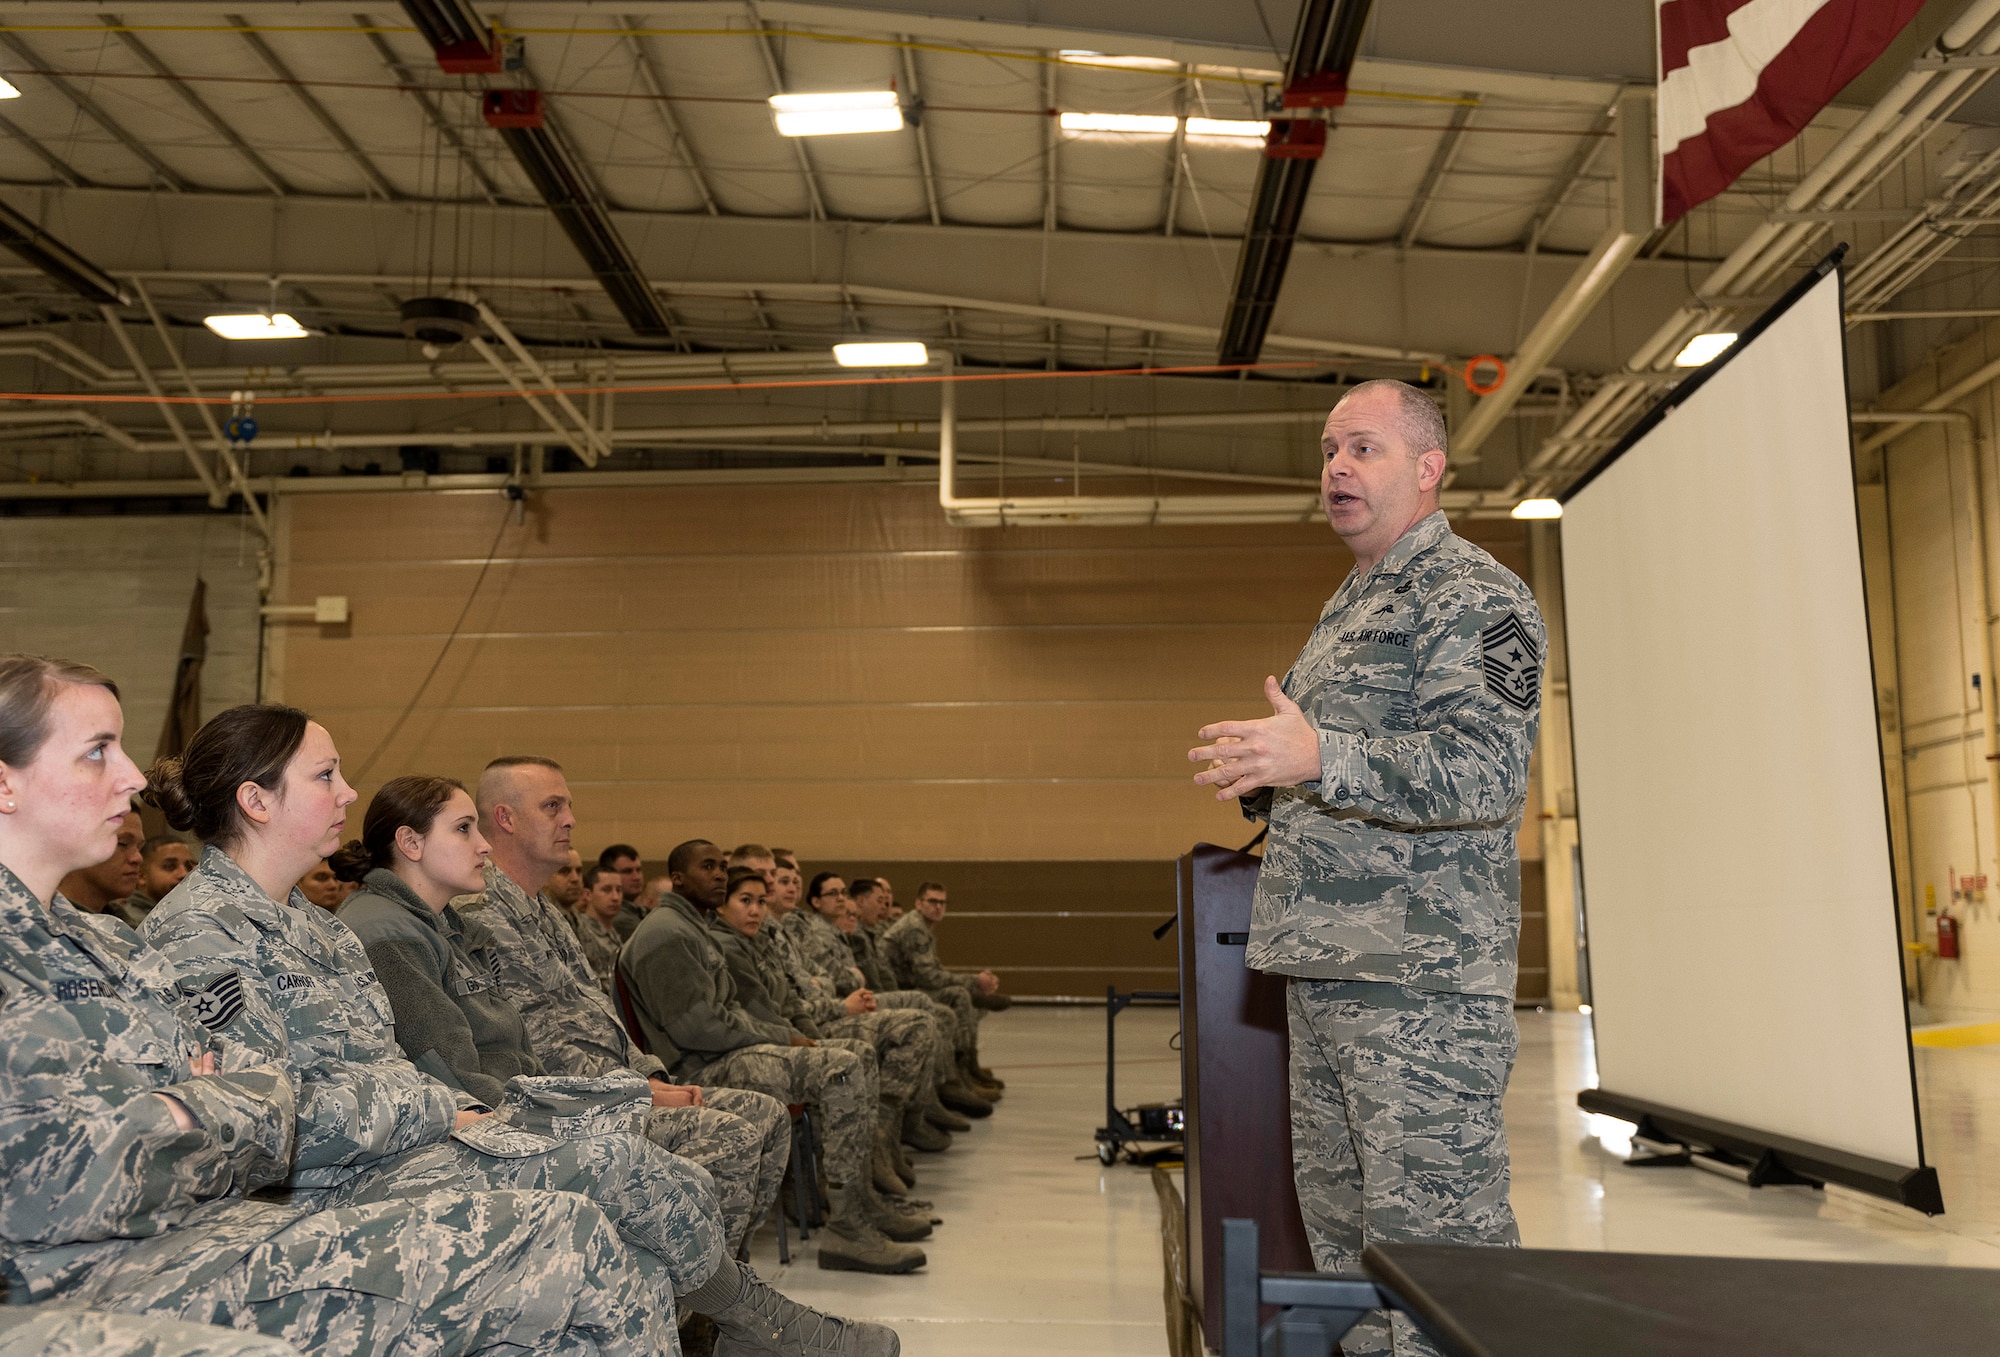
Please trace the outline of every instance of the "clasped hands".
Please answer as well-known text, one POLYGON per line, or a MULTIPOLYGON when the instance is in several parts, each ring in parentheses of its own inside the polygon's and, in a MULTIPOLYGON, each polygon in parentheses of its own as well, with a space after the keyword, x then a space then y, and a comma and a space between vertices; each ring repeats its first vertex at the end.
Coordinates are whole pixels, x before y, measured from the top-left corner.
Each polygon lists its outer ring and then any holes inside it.
POLYGON ((1198 739, 1209 742, 1189 750, 1190 762, 1208 762, 1210 766, 1194 776, 1195 784, 1215 787, 1218 802, 1242 797, 1264 788, 1298 785, 1319 780, 1321 770, 1318 734, 1297 705, 1283 691, 1275 676, 1267 676, 1263 690, 1274 711, 1272 717, 1209 724, 1198 731, 1198 739))

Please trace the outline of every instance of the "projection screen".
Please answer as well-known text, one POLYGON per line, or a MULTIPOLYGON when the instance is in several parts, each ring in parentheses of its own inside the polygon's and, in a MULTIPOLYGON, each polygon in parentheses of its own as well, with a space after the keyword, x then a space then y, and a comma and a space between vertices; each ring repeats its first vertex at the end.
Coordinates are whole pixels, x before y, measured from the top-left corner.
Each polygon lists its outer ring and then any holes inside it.
POLYGON ((1586 1109, 1640 1119, 1680 1139, 1880 1194, 1932 1212, 1942 1211, 1934 1171, 1924 1167, 1904 999, 1847 415, 1840 276, 1834 256, 1790 292, 1721 358, 1673 391, 1565 501, 1561 527, 1576 781, 1599 1088, 1579 1096, 1586 1109))

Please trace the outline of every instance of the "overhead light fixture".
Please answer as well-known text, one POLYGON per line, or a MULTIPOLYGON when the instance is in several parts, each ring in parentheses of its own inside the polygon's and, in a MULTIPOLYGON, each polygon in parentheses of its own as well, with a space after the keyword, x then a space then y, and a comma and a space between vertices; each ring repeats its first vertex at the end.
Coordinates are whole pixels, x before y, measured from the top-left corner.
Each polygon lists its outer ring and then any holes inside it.
POLYGON ((774 95, 768 98, 779 134, 790 137, 890 132, 902 129, 905 120, 895 90, 873 90, 831 93, 774 95))
POLYGON ((1181 63, 1169 58, 1110 54, 1082 49, 1062 49, 1059 53, 1059 59, 1065 63, 1088 66, 1144 70, 1179 70, 1181 63))
POLYGON ((234 340, 293 339, 307 336, 309 332, 287 313, 269 314, 251 313, 210 315, 204 318, 204 323, 211 331, 224 338, 234 340))
POLYGON ((1701 333, 1690 339, 1673 360, 1676 367, 1697 367, 1705 365, 1735 343, 1738 337, 1735 332, 1701 333))
POLYGON ((1511 511, 1511 517, 1518 520, 1552 520, 1561 518, 1563 511, 1560 502, 1551 498, 1530 498, 1517 503, 1511 511))
POLYGON ((852 342, 837 344, 832 349, 837 364, 844 367, 913 367, 926 365, 929 360, 927 348, 922 342, 899 341, 895 342, 852 342))
POLYGON ((1178 119, 1172 116, 1139 115, 1100 113, 1063 112, 1060 116, 1061 130, 1075 132, 1101 132, 1158 135, 1172 135, 1178 125, 1178 119))
POLYGON ((0 77, 0 99, 12 99, 21 97, 21 91, 12 83, 4 77, 0 77))
POLYGON ((1215 119, 1190 116, 1186 121, 1186 132, 1189 137, 1261 141, 1268 136, 1270 125, 1269 121, 1215 119))

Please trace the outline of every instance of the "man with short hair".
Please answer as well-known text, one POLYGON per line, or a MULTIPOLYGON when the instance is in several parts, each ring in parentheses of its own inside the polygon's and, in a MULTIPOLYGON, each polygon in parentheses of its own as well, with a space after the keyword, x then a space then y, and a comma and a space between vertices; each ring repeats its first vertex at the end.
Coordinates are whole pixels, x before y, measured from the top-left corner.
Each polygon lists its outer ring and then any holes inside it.
POLYGON ((929 1219, 903 1214, 884 1201, 874 1187, 871 1168, 879 1115, 863 1055, 804 1037, 785 1023, 760 1020, 740 1004, 724 957, 708 934, 704 912, 723 903, 728 871, 725 855, 709 840, 691 840, 673 848, 667 866, 676 888, 640 926, 620 955, 620 973, 649 1046, 675 1052, 674 1074, 710 1086, 757 1089, 783 1102, 816 1102, 823 1111, 823 1142, 829 1182, 839 1184, 818 1253, 821 1268, 900 1275, 925 1265, 925 1254, 908 1242, 930 1234, 929 1219))
POLYGON ((192 870, 196 860, 194 852, 185 839, 173 834, 149 837, 140 845, 141 877, 139 886, 123 900, 114 903, 110 911, 136 929, 157 903, 192 870))
POLYGON ((601 851, 597 865, 617 874, 621 890, 621 906, 613 926, 621 942, 627 940, 651 908, 641 903, 644 886, 642 859, 636 847, 623 843, 611 845, 601 851))
POLYGON ((580 874, 584 893, 568 915, 591 969, 604 993, 614 995, 614 976, 621 943, 612 925, 623 903, 620 875, 611 869, 594 865, 580 874))
MULTIPOLYGON (((1209 765, 1193 779, 1270 826, 1253 902, 1246 965, 1287 978, 1294 1169, 1301 1211, 1319 1270, 1349 1272, 1376 1241, 1515 1246, 1502 1102, 1519 1041, 1512 1009, 1520 917, 1517 843, 1537 729, 1545 630, 1531 591, 1485 551, 1454 534, 1438 502, 1447 462, 1445 425, 1430 395, 1397 381, 1358 384, 1332 409, 1322 433, 1322 509, 1355 558, 1284 681, 1264 680, 1272 716, 1206 725, 1188 758, 1209 765)), ((1341 1340, 1348 1354, 1436 1352, 1399 1314, 1392 1327, 1373 1315, 1341 1340)))
POLYGON ((972 1047, 961 1066, 968 1074, 994 1087, 1004 1088, 1004 1083, 979 1061, 976 1048, 977 1025, 987 1011, 1003 1011, 1012 1001, 999 993, 999 979, 989 969, 970 975, 948 971, 939 960, 934 930, 948 912, 948 894, 943 884, 929 880, 919 885, 912 911, 884 930, 878 940, 880 953, 903 987, 920 990, 953 1007, 972 1047))
POLYGON ((91 913, 121 917, 114 907, 138 888, 141 878, 141 844, 145 836, 141 819, 136 811, 128 811, 121 821, 114 848, 110 856, 99 864, 67 873, 59 884, 59 893, 72 904, 91 913))
POLYGON ((568 786, 559 763, 533 755, 495 759, 480 776, 475 795, 481 832, 491 846, 485 893, 461 911, 474 916, 493 935, 498 988, 521 1013, 536 1056, 550 1074, 593 1077, 628 1069, 649 1079, 654 1103, 645 1132, 655 1143, 709 1170, 724 1217, 729 1251, 735 1254, 775 1199, 791 1148, 789 1117, 784 1104, 752 1093, 724 1092, 714 1095, 667 1079, 662 1059, 637 1048, 601 989, 562 910, 533 889, 568 860, 574 820, 568 786))
POLYGON ((542 889, 542 893, 566 913, 575 911, 583 899, 584 887, 581 855, 572 847, 567 853, 565 862, 550 874, 542 889))

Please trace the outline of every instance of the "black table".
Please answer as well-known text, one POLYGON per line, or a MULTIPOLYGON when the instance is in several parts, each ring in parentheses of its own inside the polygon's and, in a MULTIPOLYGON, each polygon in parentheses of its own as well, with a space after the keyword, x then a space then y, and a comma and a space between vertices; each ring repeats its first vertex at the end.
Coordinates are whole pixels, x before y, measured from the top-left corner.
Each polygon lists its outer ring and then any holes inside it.
POLYGON ((2000 1269, 1418 1245, 1381 1245, 1364 1253, 1364 1271, 1455 1357, 1780 1357, 1872 1353, 1922 1354, 1926 1357, 1989 1357, 2000 1352, 2000 1269))
POLYGON ((1233 1220, 1225 1224, 1226 1293, 1220 1350, 1227 1357, 1324 1357, 1348 1326, 1369 1308, 1389 1307, 1409 1313, 1450 1357, 1812 1357, 1850 1353, 1920 1354, 1924 1357, 1992 1357, 2000 1352, 2000 1269, 1965 1268, 1430 1245, 1376 1245, 1363 1252, 1363 1276, 1255 1271, 1255 1225, 1233 1220), (1260 1324, 1260 1309, 1279 1308, 1270 1322, 1260 1324))

